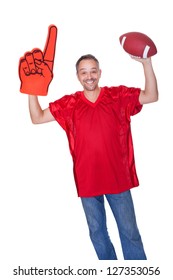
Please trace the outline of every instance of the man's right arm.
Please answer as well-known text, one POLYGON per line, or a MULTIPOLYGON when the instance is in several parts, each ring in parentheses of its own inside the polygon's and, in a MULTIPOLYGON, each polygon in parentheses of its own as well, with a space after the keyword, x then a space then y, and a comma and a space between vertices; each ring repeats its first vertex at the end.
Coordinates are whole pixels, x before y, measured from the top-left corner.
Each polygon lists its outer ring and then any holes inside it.
POLYGON ((29 100, 29 110, 31 119, 33 124, 40 124, 48 122, 53 121, 55 120, 52 114, 51 113, 49 108, 44 109, 44 110, 42 109, 38 100, 38 97, 34 95, 30 95, 28 96, 29 100))

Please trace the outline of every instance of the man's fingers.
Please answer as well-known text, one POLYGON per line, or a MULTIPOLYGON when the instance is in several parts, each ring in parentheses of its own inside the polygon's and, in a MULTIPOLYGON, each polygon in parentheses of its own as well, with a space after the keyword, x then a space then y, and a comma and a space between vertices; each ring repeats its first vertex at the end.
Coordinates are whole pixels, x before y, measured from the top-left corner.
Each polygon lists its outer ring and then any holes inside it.
POLYGON ((45 47, 43 54, 44 56, 44 60, 49 62, 49 66, 51 69, 52 71, 53 67, 54 60, 55 54, 56 45, 57 33, 57 27, 53 25, 51 25, 50 27, 49 25, 48 35, 45 47))

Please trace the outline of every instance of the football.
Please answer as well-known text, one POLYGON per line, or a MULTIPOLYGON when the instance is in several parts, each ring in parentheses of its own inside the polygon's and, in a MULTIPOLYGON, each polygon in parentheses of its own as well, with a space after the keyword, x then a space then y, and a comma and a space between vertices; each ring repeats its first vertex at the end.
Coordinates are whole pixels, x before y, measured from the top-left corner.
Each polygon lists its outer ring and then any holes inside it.
POLYGON ((131 55, 135 57, 142 58, 147 58, 153 56, 157 53, 157 49, 153 41, 145 34, 138 32, 129 32, 120 36, 119 39, 121 45, 126 52, 131 55))

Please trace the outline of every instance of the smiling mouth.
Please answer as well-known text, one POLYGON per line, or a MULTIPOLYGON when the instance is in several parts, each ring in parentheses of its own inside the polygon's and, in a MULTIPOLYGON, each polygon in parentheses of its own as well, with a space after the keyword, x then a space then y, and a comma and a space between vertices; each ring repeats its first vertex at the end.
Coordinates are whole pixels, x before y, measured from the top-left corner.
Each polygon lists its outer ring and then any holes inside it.
POLYGON ((97 80, 93 79, 89 79, 91 80, 86 80, 85 83, 90 85, 91 84, 92 84, 97 80))

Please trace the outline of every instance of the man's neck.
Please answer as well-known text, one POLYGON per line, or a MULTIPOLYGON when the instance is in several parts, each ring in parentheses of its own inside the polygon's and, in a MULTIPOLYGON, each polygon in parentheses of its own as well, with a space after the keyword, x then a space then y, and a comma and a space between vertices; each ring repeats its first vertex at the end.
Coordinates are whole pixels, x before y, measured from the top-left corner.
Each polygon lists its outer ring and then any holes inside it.
POLYGON ((96 102, 97 98, 99 97, 100 91, 101 91, 99 87, 97 88, 96 89, 92 91, 88 91, 84 90, 84 95, 86 98, 87 99, 91 102, 94 102, 92 103, 96 102))

